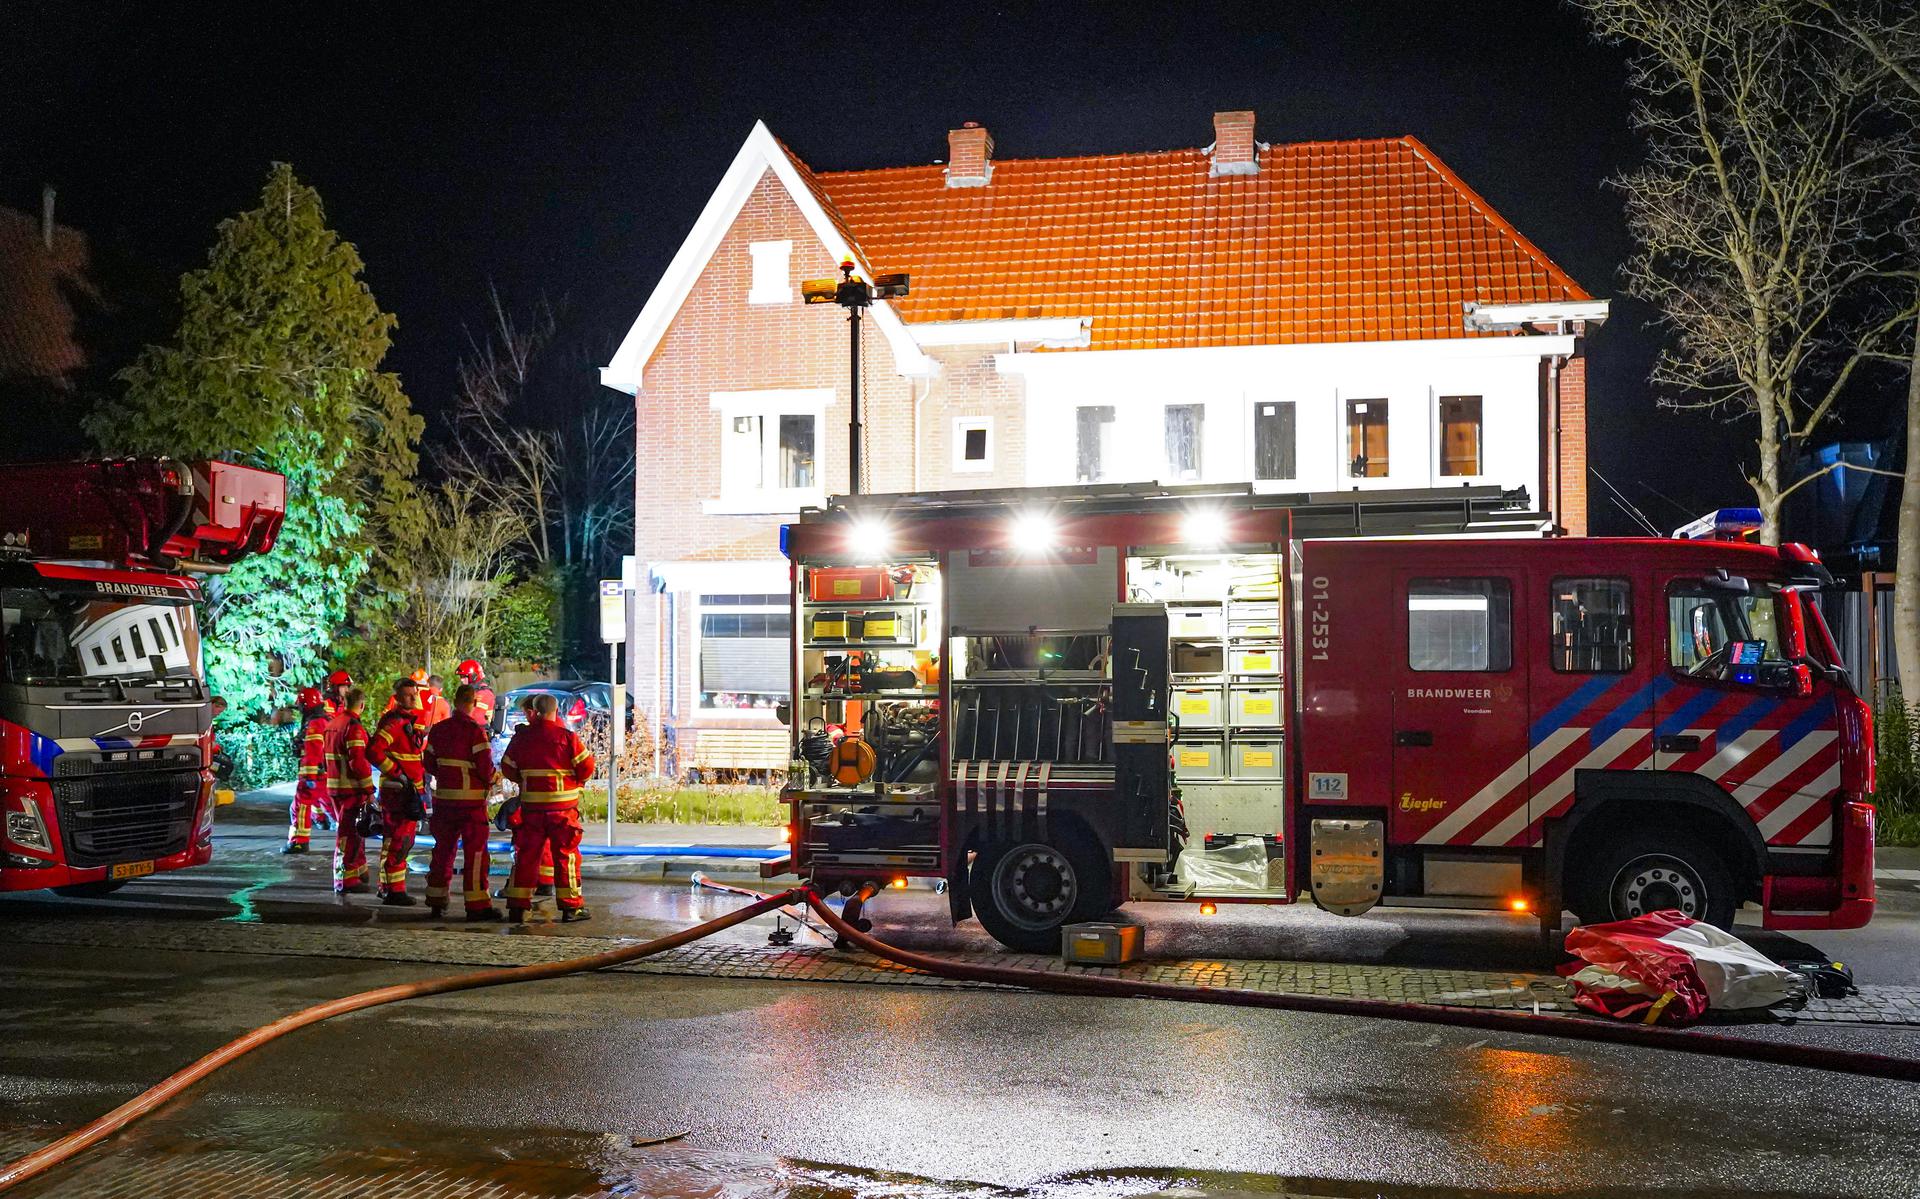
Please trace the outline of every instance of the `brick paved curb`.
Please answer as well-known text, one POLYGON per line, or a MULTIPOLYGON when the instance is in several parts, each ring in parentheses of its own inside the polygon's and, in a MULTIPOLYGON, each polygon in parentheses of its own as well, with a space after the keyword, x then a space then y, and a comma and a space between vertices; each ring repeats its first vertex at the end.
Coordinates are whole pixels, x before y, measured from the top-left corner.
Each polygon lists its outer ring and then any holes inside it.
MULTIPOLYGON (((630 945, 637 939, 500 929, 394 929, 248 923, 130 925, 117 920, 20 921, 0 930, 0 939, 34 944, 325 957, 474 966, 512 966, 555 961, 630 945)), ((1572 1010, 1565 982, 1552 975, 1266 960, 1162 960, 1085 970, 1039 954, 953 953, 954 960, 1062 973, 1079 972, 1191 986, 1237 988, 1273 993, 1340 996, 1453 1006, 1564 1013, 1572 1010)), ((862 955, 820 947, 780 947, 705 942, 616 968, 625 972, 684 976, 960 988, 991 988, 986 984, 943 979, 862 955)), ((1920 1025, 1920 987, 1863 987, 1859 996, 1815 1002, 1792 1018, 1816 1022, 1920 1025)))

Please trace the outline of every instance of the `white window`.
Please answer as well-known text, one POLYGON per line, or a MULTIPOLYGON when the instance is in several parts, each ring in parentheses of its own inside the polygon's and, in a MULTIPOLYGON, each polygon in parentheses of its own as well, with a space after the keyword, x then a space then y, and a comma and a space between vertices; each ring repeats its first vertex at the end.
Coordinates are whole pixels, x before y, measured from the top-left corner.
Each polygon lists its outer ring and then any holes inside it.
POLYGON ((793 298, 790 278, 791 240, 752 243, 749 248, 752 259, 752 279, 748 302, 752 304, 781 304, 790 302, 793 298))
POLYGON ((771 716, 774 706, 791 692, 788 655, 790 624, 789 599, 784 594, 703 594, 699 596, 698 640, 699 706, 702 710, 759 711, 771 716))
POLYGON ((786 513, 823 500, 825 484, 822 472, 824 410, 833 393, 823 390, 714 393, 711 403, 717 412, 721 445, 721 497, 703 505, 708 513, 786 513))
POLYGON ((1164 407, 1165 481, 1196 481, 1202 478, 1202 455, 1205 406, 1200 404, 1171 404, 1164 407))
POLYGON ((984 417, 964 417, 953 420, 952 469, 956 472, 985 472, 993 469, 992 419, 984 417))
POLYGON ((1112 405, 1093 405, 1076 408, 1076 481, 1086 483, 1096 483, 1118 477, 1120 453, 1117 432, 1116 408, 1112 405))

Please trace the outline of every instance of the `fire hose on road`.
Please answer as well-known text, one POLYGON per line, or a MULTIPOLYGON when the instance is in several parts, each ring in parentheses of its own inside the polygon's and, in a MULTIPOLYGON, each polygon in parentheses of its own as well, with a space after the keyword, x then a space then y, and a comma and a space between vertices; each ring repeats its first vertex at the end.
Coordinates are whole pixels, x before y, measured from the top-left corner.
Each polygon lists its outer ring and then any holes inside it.
POLYGON ((402 1000, 598 971, 684 946, 764 914, 803 903, 846 942, 895 964, 941 977, 1087 997, 1161 999, 1329 1015, 1365 1017, 1673 1051, 1920 1083, 1920 1059, 1779 1043, 1665 1028, 1522 1012, 1440 1007, 1404 1002, 1188 986, 1104 976, 1078 975, 952 961, 890 946, 850 924, 805 886, 772 894, 725 915, 651 941, 563 961, 446 976, 370 990, 309 1007, 236 1038, 93 1121, 42 1148, 0 1168, 1 1193, 75 1157, 247 1053, 296 1030, 341 1015, 402 1000))

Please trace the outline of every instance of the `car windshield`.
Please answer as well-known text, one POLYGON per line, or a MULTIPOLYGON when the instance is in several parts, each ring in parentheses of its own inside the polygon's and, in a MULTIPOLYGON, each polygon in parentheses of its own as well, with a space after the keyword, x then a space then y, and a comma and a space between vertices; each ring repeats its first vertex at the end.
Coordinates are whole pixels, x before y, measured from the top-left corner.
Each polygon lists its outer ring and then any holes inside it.
POLYGON ((118 599, 32 588, 0 589, 0 638, 4 638, 4 679, 15 684, 81 683, 114 679, 131 682, 194 678, 201 656, 194 610, 189 602, 150 598, 118 599))

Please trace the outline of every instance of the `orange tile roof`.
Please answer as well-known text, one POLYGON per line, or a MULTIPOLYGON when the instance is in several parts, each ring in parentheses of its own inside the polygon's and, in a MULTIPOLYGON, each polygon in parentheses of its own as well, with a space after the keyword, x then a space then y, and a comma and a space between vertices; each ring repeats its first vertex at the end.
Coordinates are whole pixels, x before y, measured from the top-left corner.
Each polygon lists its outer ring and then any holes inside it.
POLYGON ((1526 303, 1592 298, 1413 137, 1276 145, 1261 150, 1259 174, 1210 178, 1208 157, 1198 149, 1054 159, 996 160, 988 186, 949 189, 941 165, 815 173, 794 159, 836 226, 847 232, 873 271, 910 271, 913 293, 894 304, 907 322, 1090 316, 1092 349, 1120 349, 1464 337, 1463 303, 1526 303))

